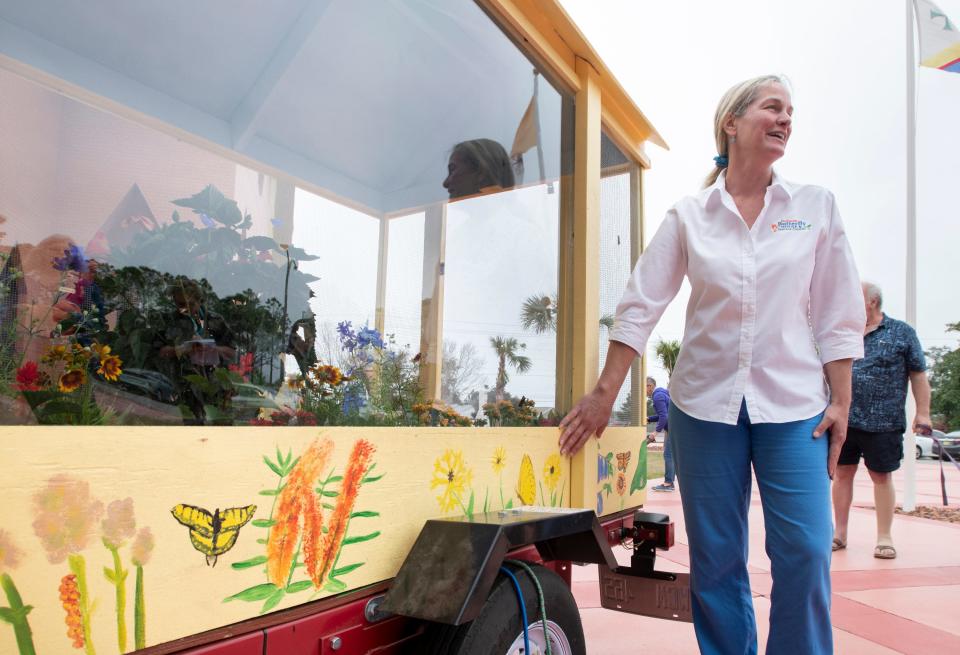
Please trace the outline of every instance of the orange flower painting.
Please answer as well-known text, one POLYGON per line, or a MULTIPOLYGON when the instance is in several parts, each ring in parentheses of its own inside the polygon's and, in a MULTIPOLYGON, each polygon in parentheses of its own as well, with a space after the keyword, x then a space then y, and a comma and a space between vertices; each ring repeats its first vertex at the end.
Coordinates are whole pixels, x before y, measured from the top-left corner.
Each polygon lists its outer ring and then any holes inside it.
POLYGON ((314 521, 319 521, 323 515, 313 488, 325 466, 333 449, 333 442, 328 439, 314 441, 289 474, 287 483, 278 499, 273 525, 270 530, 267 547, 267 572, 269 581, 278 586, 286 586, 301 529, 301 517, 305 512, 310 514, 314 521))
POLYGON ((348 465, 323 545, 322 568, 317 567, 311 568, 308 561, 308 571, 316 588, 320 588, 324 579, 332 568, 345 535, 350 518, 363 478, 367 471, 375 449, 373 445, 361 439, 354 444, 348 465))
POLYGON ((277 497, 269 518, 253 522, 255 526, 269 528, 265 554, 231 564, 236 571, 258 567, 265 570, 267 583, 255 585, 223 600, 264 601, 260 614, 275 608, 285 596, 310 589, 335 593, 349 588, 339 577, 362 566, 363 561, 338 566, 344 546, 373 539, 380 535, 379 531, 356 535, 349 534, 353 520, 380 517, 377 511, 354 511, 362 485, 380 480, 384 475, 372 475, 375 446, 367 440, 359 439, 353 445, 343 475, 337 475, 332 467, 324 478, 335 444, 329 439, 316 439, 299 458, 294 459, 291 451, 284 455, 277 448, 276 461, 264 456, 264 462, 278 478, 276 489, 264 489, 260 494, 277 497), (295 573, 301 566, 308 579, 293 580, 295 573))

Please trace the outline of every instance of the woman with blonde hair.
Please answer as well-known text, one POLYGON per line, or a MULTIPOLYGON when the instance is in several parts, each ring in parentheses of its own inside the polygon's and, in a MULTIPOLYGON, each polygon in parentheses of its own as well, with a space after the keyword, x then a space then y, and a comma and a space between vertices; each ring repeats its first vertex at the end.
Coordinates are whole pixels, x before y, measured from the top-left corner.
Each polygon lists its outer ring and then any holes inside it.
POLYGON ((635 268, 618 309, 604 369, 594 390, 581 399, 561 423, 560 449, 567 454, 578 451, 592 434, 601 435, 632 360, 644 352, 649 335, 686 275, 691 287, 683 341, 671 381, 670 434, 689 544, 694 625, 702 654, 757 653, 757 632, 747 567, 751 468, 757 479, 762 504, 773 582, 767 654, 832 654, 829 570, 832 538, 830 484, 846 432, 853 359, 862 357, 865 317, 857 270, 832 193, 818 186, 787 182, 771 167, 784 153, 792 131, 792 97, 783 78, 765 75, 735 85, 722 98, 715 114, 716 164, 703 189, 673 206, 635 268))

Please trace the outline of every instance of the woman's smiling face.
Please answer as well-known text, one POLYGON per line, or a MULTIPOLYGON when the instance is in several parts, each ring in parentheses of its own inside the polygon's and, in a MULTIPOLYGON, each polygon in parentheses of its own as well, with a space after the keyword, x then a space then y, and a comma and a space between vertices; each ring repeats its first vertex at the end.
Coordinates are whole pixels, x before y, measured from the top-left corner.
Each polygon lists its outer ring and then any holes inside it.
POLYGON ((742 116, 728 118, 725 128, 729 136, 735 136, 736 140, 731 146, 731 151, 736 151, 751 159, 759 157, 768 159, 772 162, 782 157, 791 134, 793 108, 789 92, 783 85, 774 82, 766 85, 760 89, 755 100, 749 105, 742 116))

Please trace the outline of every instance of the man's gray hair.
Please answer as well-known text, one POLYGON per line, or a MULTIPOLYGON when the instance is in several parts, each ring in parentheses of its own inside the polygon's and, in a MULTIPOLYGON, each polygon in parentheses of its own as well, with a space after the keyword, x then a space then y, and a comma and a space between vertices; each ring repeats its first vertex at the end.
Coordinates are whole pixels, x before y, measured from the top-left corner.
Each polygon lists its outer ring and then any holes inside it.
POLYGON ((862 284, 867 300, 869 301, 876 300, 878 308, 882 308, 882 292, 879 286, 871 282, 864 281, 862 284))
POLYGON ((653 384, 651 385, 656 386, 656 382, 655 378, 649 376, 645 379, 648 384, 653 384))

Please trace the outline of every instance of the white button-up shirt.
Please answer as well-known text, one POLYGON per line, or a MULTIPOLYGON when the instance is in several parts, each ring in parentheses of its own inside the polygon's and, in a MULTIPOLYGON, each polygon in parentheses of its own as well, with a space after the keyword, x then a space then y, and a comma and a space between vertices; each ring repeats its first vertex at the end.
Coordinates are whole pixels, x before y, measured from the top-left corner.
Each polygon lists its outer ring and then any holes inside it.
POLYGON ((723 173, 714 185, 678 202, 670 211, 638 262, 618 307, 610 338, 643 353, 652 330, 687 275, 691 286, 683 341, 670 384, 671 400, 685 413, 698 419, 734 425, 744 399, 752 422, 777 423, 808 419, 823 411, 830 400, 822 366, 833 360, 863 357, 863 332, 866 318, 859 276, 832 193, 821 187, 788 183, 775 173, 764 197, 764 206, 752 228, 748 229, 726 187, 723 173))

